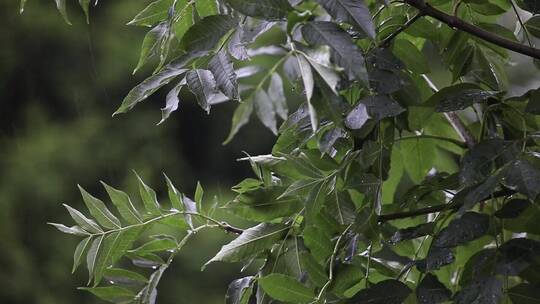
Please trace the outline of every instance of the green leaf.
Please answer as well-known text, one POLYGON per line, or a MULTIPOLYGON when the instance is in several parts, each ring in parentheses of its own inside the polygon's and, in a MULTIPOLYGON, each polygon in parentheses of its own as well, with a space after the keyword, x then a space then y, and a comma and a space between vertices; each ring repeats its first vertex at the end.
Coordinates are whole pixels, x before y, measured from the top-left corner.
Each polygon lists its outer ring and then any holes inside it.
POLYGON ((504 219, 510 219, 520 217, 518 216, 524 212, 522 211, 524 211, 531 206, 531 204, 528 200, 522 199, 511 199, 504 204, 502 208, 496 211, 494 215, 499 218, 504 219))
POLYGON ((315 131, 318 127, 318 120, 316 111, 311 102, 313 96, 314 84, 314 80, 310 64, 305 58, 305 57, 301 55, 296 56, 300 73, 304 87, 304 91, 306 96, 310 117, 312 128, 315 131))
POLYGON ((239 98, 237 78, 234 69, 232 62, 228 55, 226 51, 221 50, 212 58, 208 64, 208 68, 212 73, 216 81, 217 85, 222 91, 225 95, 231 99, 236 100, 239 98))
POLYGON ((267 31, 273 27, 277 23, 275 22, 261 20, 257 22, 254 20, 247 20, 249 21, 239 24, 239 25, 230 40, 227 47, 230 54, 235 58, 242 61, 246 60, 250 58, 248 51, 247 46, 254 42, 259 36, 267 31))
POLYGON ((160 23, 147 33, 143 41, 141 49, 140 57, 136 67, 133 72, 134 74, 147 63, 149 59, 153 57, 158 55, 161 51, 161 47, 165 39, 167 39, 170 31, 170 23, 166 21, 160 23))
POLYGON ((375 29, 369 9, 363 0, 317 0, 328 12, 332 17, 338 21, 348 23, 354 26, 357 30, 361 30, 373 39, 376 37, 375 29))
POLYGON ((200 212, 202 210, 202 206, 204 193, 204 190, 200 182, 197 182, 197 184, 194 198, 196 203, 197 203, 197 208, 200 212))
POLYGON ((537 115, 540 115, 540 90, 536 89, 538 90, 534 90, 530 93, 529 100, 525 109, 525 112, 537 115))
POLYGON ((336 70, 331 67, 320 62, 318 60, 307 55, 303 56, 307 59, 310 64, 320 77, 326 84, 335 95, 339 95, 337 88, 340 81, 341 80, 336 70))
POLYGON ((77 246, 74 252, 74 260, 72 269, 72 273, 74 273, 80 264, 81 262, 82 257, 86 252, 87 251, 92 240, 92 236, 89 236, 81 241, 77 246))
POLYGON ((200 1, 195 1, 195 6, 199 15, 202 17, 204 17, 217 14, 218 12, 217 8, 218 2, 213 0, 198 0, 200 1))
POLYGON ((89 274, 88 284, 90 284, 94 276, 95 271, 95 267, 99 252, 100 252, 105 236, 104 234, 97 236, 93 241, 88 251, 86 259, 87 265, 87 267, 89 274))
POLYGON ((414 73, 421 74, 426 74, 430 72, 430 69, 426 60, 426 58, 422 52, 418 50, 418 48, 408 40, 402 39, 395 39, 393 43, 392 48, 393 54, 397 57, 406 65, 408 69, 414 73))
POLYGON ((96 220, 99 224, 106 228, 113 229, 121 227, 121 223, 116 216, 112 214, 102 201, 91 195, 86 191, 79 185, 78 186, 80 191, 82 195, 84 201, 87 207, 91 214, 96 220))
POLYGON ((460 208, 460 213, 470 209, 476 204, 489 198, 492 194, 499 183, 500 178, 499 174, 495 174, 487 178, 485 181, 484 181, 462 190, 458 192, 454 198, 455 201, 463 201, 464 206, 460 208))
POLYGON ((455 247, 476 239, 484 235, 488 232, 490 225, 490 220, 489 215, 472 212, 467 212, 460 217, 455 219, 434 238, 433 242, 433 246, 440 247, 455 247))
POLYGON ((104 277, 109 281, 113 281, 113 284, 118 284, 128 286, 134 286, 146 284, 149 280, 141 274, 135 272, 123 269, 117 268, 107 268, 104 273, 104 277))
POLYGON ((143 268, 156 269, 165 263, 162 258, 158 255, 152 253, 143 255, 138 255, 127 252, 126 257, 130 259, 133 264, 135 266, 143 268))
POLYGON ((254 108, 252 100, 245 100, 238 105, 233 115, 231 128, 227 137, 223 143, 224 145, 229 143, 233 139, 240 129, 243 126, 249 122, 249 119, 252 113, 254 108))
POLYGON ((122 217, 127 223, 132 224, 142 223, 141 217, 140 215, 133 205, 128 195, 125 193, 110 186, 103 182, 101 182, 105 188, 112 202, 116 207, 122 217))
POLYGON ((183 211, 184 207, 182 199, 182 195, 176 188, 168 176, 164 174, 164 176, 166 180, 168 191, 168 196, 170 201, 173 208, 179 211, 183 211))
POLYGON ((497 257, 495 268, 497 273, 506 276, 516 276, 521 274, 533 264, 538 264, 540 253, 540 243, 539 241, 523 238, 514 238, 501 245, 498 249, 499 253, 497 257))
POLYGON ((136 295, 133 291, 122 287, 114 286, 110 286, 108 287, 81 288, 78 289, 87 291, 93 294, 103 300, 113 303, 126 303, 134 299, 136 295))
POLYGON ((288 110, 287 106, 286 99, 283 87, 283 82, 281 76, 277 73, 273 73, 271 77, 270 83, 268 89, 268 95, 274 107, 274 111, 279 115, 279 117, 285 120, 288 116, 288 110))
POLYGON ((56 6, 58 10, 64 19, 67 24, 71 25, 71 23, 69 20, 67 15, 66 4, 65 0, 55 0, 56 6))
POLYGON ((169 117, 171 113, 177 110, 180 101, 179 96, 180 92, 185 85, 186 83, 185 78, 184 78, 172 89, 169 92, 166 97, 166 105, 165 107, 161 109, 162 115, 162 117, 158 125, 162 124, 169 117))
POLYGON ((502 215, 498 212, 505 210, 505 216, 514 215, 519 212, 520 212, 516 217, 512 218, 506 218, 504 222, 505 226, 504 229, 514 232, 523 232, 535 234, 540 234, 540 226, 537 224, 540 219, 540 207, 536 204, 532 204, 527 201, 515 199, 510 201, 502 207, 504 208, 497 211, 496 216, 502 215), (512 208, 512 213, 506 211, 508 208, 512 208))
POLYGON ((225 298, 225 304, 247 304, 252 294, 254 281, 254 276, 249 276, 239 279, 235 280, 229 284, 225 298))
POLYGON ((424 304, 435 304, 444 302, 450 300, 452 293, 445 285, 441 283, 435 275, 428 273, 422 280, 419 284, 416 290, 416 296, 419 303, 424 304))
POLYGON ((163 252, 174 249, 179 245, 173 240, 168 238, 164 238, 162 239, 155 239, 148 242, 144 244, 137 248, 131 250, 129 251, 138 255, 143 255, 143 256, 148 253, 161 252, 163 252))
POLYGON ((501 182, 507 187, 513 190, 515 190, 525 195, 534 201, 540 193, 540 171, 528 161, 520 159, 510 163, 504 171, 504 175, 501 182))
POLYGON ((462 184, 469 185, 479 182, 491 175, 492 171, 496 168, 499 163, 504 163, 512 160, 518 155, 519 151, 515 142, 507 141, 495 138, 485 140, 477 144, 465 154, 462 160, 459 178, 462 184))
POLYGON ((490 97, 495 96, 499 92, 482 90, 478 85, 470 83, 461 83, 452 86, 443 88, 432 96, 426 103, 431 104, 437 104, 436 111, 441 112, 448 112, 462 110, 473 105, 474 103, 478 103, 483 101, 490 97))
POLYGON ((444 266, 453 263, 455 260, 455 256, 449 248, 443 247, 438 247, 432 246, 428 251, 427 255, 424 259, 416 261, 416 265, 419 271, 424 272, 428 272, 439 269, 444 266))
POLYGON ((69 234, 80 236, 88 236, 89 234, 90 233, 86 231, 81 228, 82 227, 76 226, 68 227, 62 224, 52 223, 48 223, 56 228, 60 231, 64 233, 69 234))
POLYGON ((364 207, 356 214, 355 222, 353 227, 354 231, 362 235, 368 239, 374 241, 378 239, 380 231, 378 224, 377 215, 370 207, 364 207))
POLYGON ((169 266, 169 264, 162 264, 155 272, 154 271, 150 277, 148 285, 141 291, 142 295, 141 299, 143 304, 144 303, 153 303, 155 300, 157 293, 157 287, 165 271, 169 266))
POLYGON ((385 95, 376 95, 367 97, 359 101, 358 105, 347 115, 345 122, 346 126, 352 129, 359 129, 370 119, 376 122, 388 117, 394 117, 406 110, 396 102, 385 95))
POLYGON ((203 51, 208 51, 214 48, 216 45, 229 31, 237 26, 237 20, 228 15, 214 15, 205 17, 190 28, 187 31, 182 38, 181 44, 186 52, 203 51))
POLYGON ((373 285, 370 287, 362 290, 346 303, 359 303, 382 304, 399 304, 404 302, 411 292, 411 290, 403 283, 397 280, 385 280, 373 285))
POLYGON ((100 282, 106 268, 112 265, 131 247, 133 243, 138 237, 144 228, 135 226, 136 227, 126 228, 120 231, 111 233, 105 237, 96 251, 96 257, 93 264, 94 286, 97 286, 100 282))
POLYGON ((304 229, 303 234, 303 239, 306 246, 310 251, 310 252, 317 261, 323 264, 329 256, 333 253, 333 245, 331 239, 331 235, 321 227, 318 227, 314 225, 309 225, 304 229))
POLYGON ((219 98, 219 93, 215 79, 211 72, 207 70, 197 69, 189 71, 186 75, 187 85, 196 97, 199 104, 202 109, 209 113, 211 106, 211 104, 215 102, 215 100, 219 98))
POLYGON ((19 10, 21 14, 24 12, 25 7, 27 0, 21 0, 20 2, 20 6, 19 10))
POLYGON ((271 221, 283 217, 291 215, 301 209, 303 205, 302 201, 296 197, 280 197, 283 190, 282 187, 273 186, 273 187, 257 188, 244 191, 231 202, 225 206, 226 210, 229 210, 236 215, 248 220, 257 221, 271 221))
POLYGON ((537 0, 520 0, 522 1, 517 1, 518 5, 523 9, 534 14, 540 14, 540 2, 537 0))
POLYGON ((277 135, 277 125, 275 109, 274 105, 270 97, 265 90, 260 89, 255 92, 253 103, 254 101, 255 112, 257 116, 264 126, 270 130, 275 135, 277 135))
POLYGON ((290 303, 310 303, 314 300, 315 296, 313 291, 303 285, 294 278, 280 274, 271 274, 269 275, 258 279, 257 282, 269 296, 277 300, 290 303))
POLYGON ((79 3, 85 14, 87 23, 89 23, 89 8, 91 0, 79 0, 79 3))
POLYGON ((306 216, 311 216, 311 215, 319 213, 324 206, 325 206, 326 200, 328 193, 328 189, 329 181, 330 180, 326 179, 319 182, 312 187, 307 197, 306 216))
POLYGON ((435 222, 429 222, 427 223, 419 224, 419 225, 398 230, 394 234, 391 239, 391 243, 396 243, 400 242, 404 240, 409 240, 417 238, 422 236, 431 235, 435 228, 435 222))
POLYGON ((101 228, 97 223, 83 215, 82 213, 66 204, 63 204, 64 206, 68 211, 75 222, 83 229, 91 233, 100 233, 104 231, 101 228))
POLYGON ((177 8, 177 13, 175 17, 175 23, 173 24, 174 34, 177 40, 181 40, 185 34, 193 25, 196 21, 196 11, 195 7, 191 1, 185 0, 180 0, 176 3, 181 3, 184 5, 180 8, 177 8))
POLYGON ((251 258, 263 251, 270 248, 274 243, 282 239, 289 227, 285 225, 262 223, 258 225, 245 230, 240 236, 228 244, 223 246, 219 252, 208 262, 204 265, 217 261, 230 262, 236 262, 251 258))
POLYGON ((173 0, 158 0, 152 2, 144 9, 135 16, 127 25, 133 25, 150 27, 155 25, 158 23, 167 19, 168 13, 170 8, 173 3, 173 0))
POLYGON ((331 58, 335 64, 345 69, 350 78, 355 78, 359 80, 367 81, 367 72, 363 55, 346 32, 333 22, 319 21, 309 22, 301 28, 304 39, 310 44, 315 45, 327 45, 332 49, 331 58))
POLYGON ((495 277, 490 277, 486 278, 480 278, 476 281, 475 281, 461 289, 455 296, 454 301, 457 304, 468 304, 472 303, 485 304, 498 304, 503 295, 503 284, 500 280, 495 277))
POLYGON ((540 287, 535 284, 522 283, 509 289, 507 292, 513 304, 529 304, 540 303, 540 287))
POLYGON ((339 224, 343 225, 347 225, 353 223, 355 219, 356 213, 356 207, 352 201, 348 192, 343 192, 335 191, 330 194, 326 207, 329 212, 336 220, 339 224))
POLYGON ((293 10, 293 9, 287 0, 226 0, 227 3, 233 8, 243 14, 249 16, 269 20, 282 20, 286 18, 289 12, 293 10))
POLYGON ((367 107, 365 103, 360 102, 355 108, 348 113, 345 120, 345 124, 349 129, 356 130, 361 129, 371 118, 371 116, 369 115, 367 107))
MULTIPOLYGON (((193 213, 197 213, 198 211, 196 202, 195 202, 186 196, 183 196, 182 200, 184 207, 183 209, 187 212, 193 213)), ((192 229, 194 228, 193 224, 192 215, 187 214, 186 216, 185 214, 185 219, 190 228, 192 229)))
POLYGON ((137 178, 138 182, 140 195, 142 199, 144 205, 147 212, 150 216, 157 216, 161 215, 160 206, 158 202, 157 197, 155 191, 145 184, 139 175, 135 172, 134 172, 137 178))
MULTIPOLYGON (((364 272, 365 271, 360 265, 354 264, 346 264, 335 270, 335 276, 333 279, 330 291, 331 293, 341 297, 349 298, 359 289, 358 286, 363 280, 365 283, 364 272)), ((362 301, 357 303, 363 303, 362 301)), ((373 262, 370 263, 373 265, 373 262)))
POLYGON ((309 192, 309 190, 316 186, 318 184, 322 182, 322 180, 318 179, 302 179, 300 180, 295 181, 290 185, 289 185, 285 191, 280 195, 280 199, 282 197, 295 196, 303 194, 309 192))
POLYGON ((300 256, 301 265, 307 272, 309 276, 309 280, 315 284, 316 286, 321 287, 329 281, 327 273, 325 271, 324 267, 320 265, 314 257, 310 253, 306 252, 302 252, 300 256))
POLYGON ((533 16, 525 22, 524 26, 525 26, 529 33, 537 38, 540 38, 540 16, 533 16))
POLYGON ((141 83, 133 88, 124 99, 121 105, 112 116, 123 113, 124 113, 132 109, 138 103, 146 99, 160 88, 167 84, 179 75, 183 74, 188 70, 183 68, 185 65, 195 58, 203 56, 207 53, 203 52, 197 52, 195 53, 189 53, 181 56, 174 60, 166 66, 159 72, 147 78, 141 83))

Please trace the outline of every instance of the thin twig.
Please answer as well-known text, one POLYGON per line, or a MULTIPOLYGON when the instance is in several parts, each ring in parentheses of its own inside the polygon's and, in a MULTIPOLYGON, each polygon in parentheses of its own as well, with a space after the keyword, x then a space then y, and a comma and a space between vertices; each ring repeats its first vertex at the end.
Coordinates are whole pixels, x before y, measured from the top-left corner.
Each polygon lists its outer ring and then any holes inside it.
POLYGON ((516 16, 521 27, 524 32, 524 36, 525 36, 528 42, 529 46, 533 47, 533 45, 531 41, 528 29, 525 27, 524 22, 523 22, 518 10, 517 9, 513 0, 509 0, 510 3, 516 16))
POLYGON ((382 41, 381 42, 379 46, 382 47, 388 47, 393 39, 396 37, 402 32, 408 28, 424 15, 422 12, 418 12, 418 13, 401 26, 395 31, 388 36, 382 41))
MULTIPOLYGON (((393 220, 401 219, 419 216, 444 211, 457 210, 463 206, 464 202, 451 202, 447 204, 442 204, 424 208, 402 212, 380 215, 378 217, 378 222, 385 222, 393 220)), ((514 192, 506 190, 500 190, 487 197, 480 200, 480 201, 484 201, 488 200, 492 198, 505 197, 510 195, 514 193, 514 192)))
POLYGON ((319 293, 314 302, 316 302, 320 300, 329 286, 333 280, 334 271, 333 267, 335 258, 339 249, 340 244, 342 239, 350 229, 353 225, 354 224, 349 224, 346 228, 340 235, 337 240, 332 254, 330 258, 329 274, 328 275, 329 279, 321 289, 319 293))

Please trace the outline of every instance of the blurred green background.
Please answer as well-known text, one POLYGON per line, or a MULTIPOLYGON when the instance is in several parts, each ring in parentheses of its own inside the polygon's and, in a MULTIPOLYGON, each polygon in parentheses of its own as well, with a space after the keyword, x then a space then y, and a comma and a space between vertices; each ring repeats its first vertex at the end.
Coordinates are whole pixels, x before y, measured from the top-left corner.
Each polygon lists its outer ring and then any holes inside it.
MULTIPOLYGON (((211 200, 214 194, 226 199, 231 186, 252 173, 249 166, 234 160, 244 156, 242 150, 254 155, 270 152, 273 136, 255 121, 241 132, 229 146, 221 146, 228 132, 234 104, 214 107, 211 115, 207 115, 186 95, 179 108, 163 126, 156 126, 161 114, 159 108, 164 106, 165 93, 158 93, 129 114, 110 118, 126 93, 150 71, 142 71, 132 77, 145 29, 125 25, 135 14, 147 5, 149 1, 100 1, 99 6, 92 10, 91 24, 87 25, 76 1, 68 1, 68 9, 73 26, 66 25, 51 0, 30 0, 23 15, 18 14, 18 0, 0 1, 0 99, 0 271, 0 303, 101 303, 94 296, 75 288, 86 283, 86 268, 81 266, 73 277, 71 273, 72 254, 78 239, 59 233, 46 222, 72 223, 61 203, 84 209, 77 187, 78 183, 102 199, 107 199, 99 184, 99 179, 133 194, 137 193, 136 182, 131 170, 136 170, 147 183, 164 195, 165 184, 161 174, 165 172, 183 192, 192 197, 197 179, 205 186, 205 196, 211 200)), ((229 236, 217 231, 211 231, 197 236, 191 246, 178 256, 159 287, 158 303, 222 303, 228 283, 239 276, 239 265, 214 264, 201 273, 199 268, 216 253, 229 236)))

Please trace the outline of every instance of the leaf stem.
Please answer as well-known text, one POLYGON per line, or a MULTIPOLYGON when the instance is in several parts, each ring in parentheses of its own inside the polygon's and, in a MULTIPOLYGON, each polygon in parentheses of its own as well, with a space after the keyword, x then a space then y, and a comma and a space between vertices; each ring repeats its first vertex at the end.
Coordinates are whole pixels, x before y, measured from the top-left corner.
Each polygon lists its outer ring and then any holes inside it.
MULTIPOLYGON (((222 222, 210 217, 203 214, 197 212, 181 211, 176 210, 170 213, 165 214, 148 220, 143 222, 122 227, 98 233, 90 234, 88 236, 95 236, 106 235, 111 233, 120 232, 129 229, 137 227, 142 227, 169 217, 181 215, 187 215, 200 217, 216 225, 214 226, 220 228, 227 232, 238 234, 244 233, 242 229, 235 227, 225 222, 222 222)), ((199 226, 193 230, 197 230, 199 228, 205 226, 199 226)))
POLYGON ((334 247, 333 252, 330 258, 329 265, 329 271, 328 275, 329 279, 321 289, 319 293, 314 302, 318 302, 323 296, 329 286, 333 280, 334 270, 333 265, 334 267, 334 261, 337 255, 342 238, 343 238, 353 225, 354 224, 349 224, 346 228, 340 235, 338 238, 334 247))

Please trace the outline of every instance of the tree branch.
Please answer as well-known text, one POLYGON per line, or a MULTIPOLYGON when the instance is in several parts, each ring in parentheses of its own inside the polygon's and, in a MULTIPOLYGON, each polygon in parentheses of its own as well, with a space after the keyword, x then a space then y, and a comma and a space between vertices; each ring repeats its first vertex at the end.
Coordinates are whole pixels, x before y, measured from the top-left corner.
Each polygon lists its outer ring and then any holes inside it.
POLYGON ((404 0, 404 2, 417 9, 423 14, 434 18, 452 27, 470 34, 489 42, 509 50, 538 59, 540 59, 540 49, 535 48, 509 40, 493 33, 480 28, 454 16, 449 15, 431 6, 423 0, 404 0))
MULTIPOLYGON (((452 202, 450 203, 437 205, 419 209, 402 212, 389 214, 379 215, 378 222, 381 223, 388 221, 413 217, 430 214, 432 213, 451 210, 457 210, 463 206, 463 202, 452 202)), ((497 191, 487 197, 486 197, 479 201, 485 201, 494 198, 509 196, 515 192, 504 189, 503 190, 497 191)))

